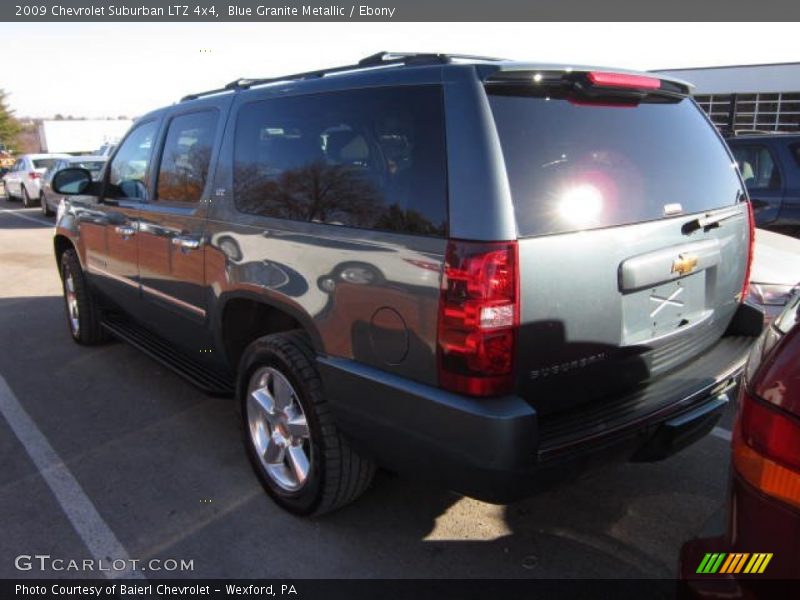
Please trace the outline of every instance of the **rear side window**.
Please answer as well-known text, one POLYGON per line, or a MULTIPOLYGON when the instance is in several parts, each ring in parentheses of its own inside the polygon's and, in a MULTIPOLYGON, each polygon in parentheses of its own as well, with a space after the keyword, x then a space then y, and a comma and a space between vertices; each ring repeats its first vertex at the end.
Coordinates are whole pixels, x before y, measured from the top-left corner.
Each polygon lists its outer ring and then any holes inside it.
POLYGON ((735 145, 732 150, 746 186, 751 190, 765 190, 780 189, 781 185, 780 173, 771 151, 763 145, 735 145))
POLYGON ((51 167, 58 159, 47 158, 45 159, 35 159, 32 161, 35 169, 46 169, 51 167))
POLYGON ((157 189, 157 197, 160 201, 194 203, 199 200, 205 188, 219 113, 215 109, 178 116, 171 120, 164 145, 158 176, 157 189))
POLYGON ((658 219, 675 213, 678 204, 685 215, 735 204, 741 192, 741 185, 723 143, 692 100, 659 98, 628 104, 585 103, 542 93, 521 94, 518 88, 509 89, 498 86, 487 89, 504 156, 520 236, 530 236, 628 224, 658 219))
POLYGON ((236 124, 234 158, 234 199, 239 211, 272 217, 415 234, 441 236, 445 234, 446 216, 446 170, 441 91, 437 86, 357 90, 264 100, 244 105, 239 111, 236 124))

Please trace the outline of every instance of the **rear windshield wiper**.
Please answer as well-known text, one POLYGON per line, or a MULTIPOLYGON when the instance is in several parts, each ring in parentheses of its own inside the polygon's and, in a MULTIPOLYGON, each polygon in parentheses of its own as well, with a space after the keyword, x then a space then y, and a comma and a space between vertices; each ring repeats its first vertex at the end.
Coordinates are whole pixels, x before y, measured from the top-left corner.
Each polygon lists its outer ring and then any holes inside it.
POLYGON ((741 206, 736 207, 716 214, 707 213, 703 216, 688 222, 682 228, 684 234, 688 234, 700 229, 707 230, 714 228, 719 227, 721 222, 740 215, 741 213, 741 206))

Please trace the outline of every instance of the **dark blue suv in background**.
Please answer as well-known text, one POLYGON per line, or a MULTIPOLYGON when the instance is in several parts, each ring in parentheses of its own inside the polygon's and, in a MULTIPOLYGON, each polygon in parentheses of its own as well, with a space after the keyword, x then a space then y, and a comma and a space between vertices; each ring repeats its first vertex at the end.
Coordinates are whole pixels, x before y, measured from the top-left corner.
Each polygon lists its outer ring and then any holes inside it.
POLYGON ((749 133, 729 138, 728 142, 737 162, 752 202, 757 226, 797 236, 800 234, 800 134, 779 134, 749 133))

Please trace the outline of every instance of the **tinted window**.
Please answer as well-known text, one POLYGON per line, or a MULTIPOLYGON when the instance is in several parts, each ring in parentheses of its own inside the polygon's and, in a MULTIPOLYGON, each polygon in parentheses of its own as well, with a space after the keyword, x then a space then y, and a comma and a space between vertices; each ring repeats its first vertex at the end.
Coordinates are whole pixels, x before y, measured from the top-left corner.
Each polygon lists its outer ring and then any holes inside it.
POLYGON ((690 99, 672 100, 654 98, 639 102, 601 104, 568 100, 556 93, 523 95, 515 89, 491 88, 489 97, 505 160, 520 235, 528 236, 634 223, 662 218, 669 212, 667 205, 679 204, 685 214, 731 205, 737 201, 741 186, 724 146, 702 112, 690 99))
POLYGON ((157 123, 153 120, 135 127, 125 139, 110 166, 106 195, 111 198, 130 198, 146 200, 148 196, 147 181, 147 174, 153 146, 154 137, 157 131, 157 123))
POLYGON ((765 146, 757 145, 745 145, 741 146, 734 146, 732 150, 745 183, 748 189, 755 190, 780 189, 781 185, 780 173, 770 152, 765 146))
POLYGON ((49 168, 55 164, 58 159, 49 158, 45 159, 36 159, 32 161, 35 169, 45 169, 49 168))
POLYGON ((52 164, 43 175, 43 179, 50 181, 52 177, 57 171, 62 169, 69 165, 66 164, 65 161, 60 160, 52 164))
POLYGON ((103 167, 105 163, 104 161, 74 161, 68 166, 83 168, 88 170, 91 174, 93 179, 96 180, 98 179, 101 173, 103 167))
POLYGON ((791 152, 795 160, 796 165, 800 168, 800 144, 794 144, 790 146, 790 148, 791 152))
POLYGON ((175 117, 170 123, 164 146, 158 178, 157 194, 158 200, 184 202, 198 202, 205 188, 218 117, 218 113, 214 110, 194 113, 175 117))
POLYGON ((439 88, 431 86, 360 90, 267 100, 244 105, 237 116, 234 163, 234 197, 239 210, 273 217, 426 235, 444 235, 446 220, 446 160, 444 144, 441 93, 439 88))

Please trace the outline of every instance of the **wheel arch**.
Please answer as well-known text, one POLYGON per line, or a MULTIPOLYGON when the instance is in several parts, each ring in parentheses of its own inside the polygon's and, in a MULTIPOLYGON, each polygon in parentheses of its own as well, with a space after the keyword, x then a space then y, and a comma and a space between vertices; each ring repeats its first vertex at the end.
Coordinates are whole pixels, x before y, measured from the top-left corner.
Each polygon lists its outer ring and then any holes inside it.
POLYGON ((253 292, 243 291, 225 293, 218 299, 218 309, 214 317, 215 336, 219 347, 223 350, 230 369, 235 372, 245 348, 254 340, 267 335, 300 329, 307 334, 315 352, 321 352, 323 348, 322 339, 311 318, 301 309, 290 304, 276 301, 253 292))
POLYGON ((54 237, 53 243, 56 262, 57 266, 60 270, 61 260, 63 253, 70 249, 75 250, 82 267, 83 267, 80 254, 72 240, 67 236, 60 233, 57 233, 54 237))

